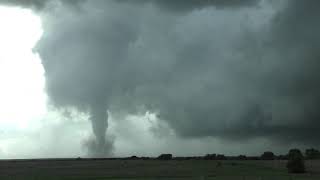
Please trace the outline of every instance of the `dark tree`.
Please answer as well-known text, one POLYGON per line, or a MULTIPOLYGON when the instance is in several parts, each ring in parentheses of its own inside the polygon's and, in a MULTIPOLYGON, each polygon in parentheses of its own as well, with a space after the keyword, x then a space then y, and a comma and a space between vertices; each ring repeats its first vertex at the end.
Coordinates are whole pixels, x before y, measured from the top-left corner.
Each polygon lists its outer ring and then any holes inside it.
POLYGON ((162 154, 156 159, 163 160, 171 160, 172 158, 172 154, 162 154))
POLYGON ((217 160, 227 160, 226 156, 221 154, 218 154, 216 157, 217 160))
POLYGON ((206 160, 215 160, 217 156, 216 154, 208 154, 203 158, 206 160))
POLYGON ((128 159, 135 160, 140 159, 136 156, 132 156, 128 159))
POLYGON ((275 156, 273 152, 265 152, 261 155, 260 159, 263 160, 274 160, 275 158, 275 156))
POLYGON ((239 160, 247 160, 247 157, 244 155, 240 155, 236 158, 239 160))
POLYGON ((312 149, 307 149, 305 153, 306 157, 306 159, 320 159, 320 154, 319 150, 318 150, 311 148, 312 149))
POLYGON ((152 158, 148 157, 141 157, 142 160, 150 160, 152 158))
POLYGON ((305 173, 305 169, 304 158, 300 150, 298 149, 291 149, 288 154, 288 160, 287 164, 288 172, 291 173, 305 173))

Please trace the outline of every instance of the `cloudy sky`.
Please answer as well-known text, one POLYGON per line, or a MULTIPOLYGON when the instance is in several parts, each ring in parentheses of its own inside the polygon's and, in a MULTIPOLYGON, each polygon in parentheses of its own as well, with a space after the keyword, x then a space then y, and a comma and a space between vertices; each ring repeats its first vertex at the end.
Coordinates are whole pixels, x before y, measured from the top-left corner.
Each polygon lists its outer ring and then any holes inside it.
POLYGON ((172 153, 176 155, 202 155, 208 153, 244 154, 255 155, 267 150, 283 153, 292 147, 319 147, 320 125, 320 84, 319 61, 320 25, 318 21, 320 2, 315 0, 304 1, 298 0, 275 1, 271 0, 87 0, 0 0, 0 99, 0 158, 74 157, 81 156, 92 156, 96 157, 141 155, 142 156, 155 156, 161 153, 172 153))

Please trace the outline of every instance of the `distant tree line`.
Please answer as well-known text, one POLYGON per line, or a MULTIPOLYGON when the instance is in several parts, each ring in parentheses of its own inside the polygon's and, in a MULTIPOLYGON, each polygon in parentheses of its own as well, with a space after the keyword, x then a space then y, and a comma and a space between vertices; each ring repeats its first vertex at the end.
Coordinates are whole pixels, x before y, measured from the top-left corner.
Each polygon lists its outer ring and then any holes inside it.
POLYGON ((313 148, 309 149, 307 149, 305 153, 306 159, 320 159, 320 151, 313 148))
MULTIPOLYGON (((235 160, 239 161, 250 160, 284 160, 288 161, 286 166, 288 170, 289 173, 302 173, 306 172, 305 164, 304 161, 307 160, 313 160, 320 159, 320 151, 316 149, 312 148, 309 149, 306 149, 304 154, 298 149, 291 149, 287 154, 283 155, 276 155, 272 152, 271 151, 267 151, 263 153, 259 156, 248 156, 244 155, 234 156, 226 156, 222 154, 208 154, 204 156, 182 157, 175 157, 174 158, 172 154, 162 154, 157 157, 158 158, 132 156, 124 159, 133 160, 219 160, 217 166, 218 167, 222 166, 222 164, 220 160, 235 160)), ((118 159, 120 158, 116 158, 114 159, 118 159)))
MULTIPOLYGON (((298 150, 296 149, 291 149, 288 154, 282 155, 275 155, 273 152, 269 151, 264 152, 261 156, 248 156, 244 155, 234 156, 228 156, 212 154, 208 154, 203 157, 203 159, 208 160, 289 160, 290 158, 290 152, 293 150, 298 150)), ((308 149, 306 149, 304 154, 301 153, 302 157, 305 159, 310 160, 314 160, 319 159, 320 161, 320 151, 316 149, 312 148, 308 149)))
POLYGON ((204 156, 200 156, 180 157, 175 157, 171 154, 162 154, 157 157, 157 158, 146 157, 142 157, 132 156, 124 159, 135 160, 147 160, 151 159, 164 160, 288 160, 292 157, 292 153, 296 153, 299 151, 303 159, 310 160, 320 159, 320 151, 316 149, 312 148, 308 149, 306 149, 304 155, 300 150, 296 149, 291 149, 288 154, 282 155, 276 155, 272 152, 271 151, 267 151, 263 153, 259 156, 248 156, 244 155, 234 156, 228 156, 221 154, 207 154, 204 156))

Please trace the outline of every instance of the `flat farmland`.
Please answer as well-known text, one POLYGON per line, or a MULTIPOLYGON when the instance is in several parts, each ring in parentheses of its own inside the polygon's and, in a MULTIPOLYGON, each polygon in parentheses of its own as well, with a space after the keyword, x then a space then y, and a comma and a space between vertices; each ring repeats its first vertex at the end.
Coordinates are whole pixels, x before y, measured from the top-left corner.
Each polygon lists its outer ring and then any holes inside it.
POLYGON ((234 180, 306 180, 320 180, 320 161, 309 161, 306 163, 310 173, 299 175, 292 175, 288 174, 285 168, 285 161, 234 161, 194 160, 172 160, 168 161, 152 160, 129 160, 119 159, 115 160, 101 159, 48 159, 46 160, 6 160, 0 161, 0 180, 7 180, 63 180, 96 180, 127 179, 132 180, 145 179, 149 180, 158 179, 167 179, 174 180, 183 179, 234 180))

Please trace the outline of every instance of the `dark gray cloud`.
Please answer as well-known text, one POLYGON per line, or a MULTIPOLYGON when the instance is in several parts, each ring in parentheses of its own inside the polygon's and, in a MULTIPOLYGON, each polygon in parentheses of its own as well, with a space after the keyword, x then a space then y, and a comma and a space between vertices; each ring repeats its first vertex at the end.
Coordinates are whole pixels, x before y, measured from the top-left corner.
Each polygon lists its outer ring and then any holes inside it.
MULTIPOLYGON (((290 1, 287 7, 278 13, 269 21, 263 20, 264 16, 261 9, 252 8, 245 10, 238 9, 233 11, 219 10, 204 10, 185 15, 168 14, 164 11, 155 9, 149 6, 133 6, 128 3, 102 3, 98 6, 93 2, 87 4, 87 13, 68 17, 64 19, 54 18, 47 21, 56 21, 56 26, 45 30, 45 34, 38 46, 46 70, 47 88, 49 95, 56 104, 81 108, 86 107, 100 112, 108 109, 113 112, 132 113, 143 110, 157 112, 161 120, 167 122, 179 136, 188 138, 212 136, 232 140, 241 140, 262 137, 270 138, 278 141, 314 143, 319 135, 318 108, 319 93, 318 84, 320 79, 317 71, 319 55, 316 50, 319 40, 315 30, 319 27, 316 18, 318 13, 315 2, 290 1)), ((106 127, 103 113, 97 113, 102 116, 93 121, 101 128, 99 132, 105 132, 101 125, 106 127)))
POLYGON ((43 8, 48 1, 46 0, 0 0, 0 4, 9 5, 17 6, 15 5, 26 7, 37 8, 35 9, 43 8))
POLYGON ((176 11, 189 11, 189 13, 176 15, 156 6, 137 6, 130 3, 118 3, 118 1, 87 1, 83 6, 83 12, 74 12, 65 8, 58 9, 44 17, 44 35, 37 47, 42 59, 46 74, 47 92, 52 102, 59 107, 73 107, 91 113, 92 127, 97 140, 88 144, 98 156, 109 151, 99 150, 109 148, 111 143, 105 139, 108 115, 107 111, 116 114, 133 114, 148 111, 157 113, 160 120, 165 122, 182 138, 211 137, 240 141, 257 138, 267 138, 277 142, 297 142, 303 144, 318 144, 316 137, 320 135, 320 128, 318 107, 320 100, 319 85, 320 77, 318 72, 319 46, 319 3, 315 1, 290 0, 286 7, 273 15, 267 1, 263 7, 238 8, 233 10, 219 9, 200 9, 212 3, 220 7, 250 5, 255 1, 183 1, 153 1, 152 3, 176 11))
MULTIPOLYGON (((287 126, 283 125, 269 130, 283 138, 288 133, 287 137, 292 140, 298 140, 302 142, 310 142, 317 143, 316 137, 319 136, 320 123, 319 120, 320 114, 318 109, 320 100, 320 74, 318 71, 320 64, 319 60, 320 54, 318 50, 320 47, 320 34, 319 36, 320 25, 317 19, 320 15, 319 9, 320 1, 305 1, 291 0, 283 11, 279 12, 273 21, 272 31, 272 45, 274 49, 278 54, 279 66, 273 69, 279 74, 277 80, 270 80, 270 85, 273 81, 278 91, 274 91, 274 93, 286 100, 288 105, 284 105, 281 109, 289 109, 288 116, 283 118, 296 118, 296 123, 287 126), (294 117, 290 117, 289 113, 297 115, 294 117)), ((269 78, 275 78, 273 75, 269 78)))
POLYGON ((19 6, 29 8, 31 8, 35 10, 41 10, 47 6, 48 4, 53 3, 53 4, 61 2, 67 5, 73 6, 79 3, 86 1, 87 0, 0 0, 0 4, 12 6, 19 6))
POLYGON ((245 7, 249 7, 255 5, 260 1, 258 0, 207 0, 137 0, 133 1, 129 0, 114 0, 119 2, 140 3, 149 3, 154 4, 162 8, 170 11, 179 12, 183 12, 192 10, 196 9, 200 9, 205 7, 214 6, 218 8, 232 8, 245 7))
MULTIPOLYGON (((256 5, 259 0, 227 0, 229 1, 221 0, 166 0, 137 0, 133 1, 129 0, 113 0, 116 2, 123 2, 135 4, 148 3, 154 4, 162 8, 172 11, 189 11, 197 8, 201 8, 211 6, 222 7, 220 8, 229 7, 246 7, 256 5)), ((87 0, 0 0, 0 4, 19 6, 37 9, 43 9, 47 4, 52 3, 62 2, 66 4, 71 6, 75 5, 79 3, 83 3, 87 0)), ((105 2, 101 1, 96 3, 100 3, 105 4, 105 2)))

